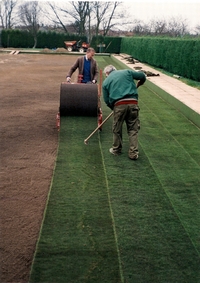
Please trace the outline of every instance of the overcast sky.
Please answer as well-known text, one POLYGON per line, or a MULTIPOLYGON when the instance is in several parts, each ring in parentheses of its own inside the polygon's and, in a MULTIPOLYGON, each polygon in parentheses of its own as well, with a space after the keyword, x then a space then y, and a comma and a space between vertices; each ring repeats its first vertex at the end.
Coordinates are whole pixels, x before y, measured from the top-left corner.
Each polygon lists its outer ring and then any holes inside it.
MULTIPOLYGON (((131 19, 136 19, 141 20, 145 23, 148 23, 149 20, 156 19, 162 19, 167 20, 173 17, 178 19, 179 18, 183 20, 187 20, 186 22, 191 29, 195 28, 198 25, 200 25, 200 0, 136 0, 128 1, 124 0, 123 6, 125 11, 131 15, 131 19)), ((49 2, 61 3, 62 2, 66 4, 67 0, 49 0, 49 2)), ((45 2, 48 0, 37 0, 40 2, 45 2)), ((21 0, 24 1, 32 1, 30 0, 21 0)), ((109 2, 105 0, 101 1, 109 2)))
POLYGON ((147 22, 152 19, 158 18, 159 19, 164 19, 166 20, 172 17, 177 18, 186 19, 189 26, 194 27, 200 24, 200 0, 152 0, 133 0, 131 1, 123 1, 126 10, 136 18, 141 20, 147 22))

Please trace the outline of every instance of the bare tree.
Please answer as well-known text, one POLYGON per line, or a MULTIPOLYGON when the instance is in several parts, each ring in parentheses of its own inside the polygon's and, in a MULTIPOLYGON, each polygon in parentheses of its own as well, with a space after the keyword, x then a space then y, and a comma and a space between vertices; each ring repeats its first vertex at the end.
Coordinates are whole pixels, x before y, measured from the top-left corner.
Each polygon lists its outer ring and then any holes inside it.
POLYGON ((144 32, 144 25, 143 21, 136 19, 132 22, 132 26, 130 29, 134 34, 138 35, 142 35, 144 32))
POLYGON ((68 31, 65 24, 64 23, 60 14, 59 15, 60 8, 54 5, 56 4, 49 2, 48 1, 48 6, 50 7, 54 17, 53 17, 46 12, 46 17, 56 25, 60 25, 67 34, 68 32, 68 31))
POLYGON ((200 33, 200 25, 197 25, 195 28, 196 34, 199 35, 200 33))
POLYGON ((3 29, 10 29, 12 28, 14 24, 14 20, 13 16, 14 8, 16 7, 18 0, 1 0, 0 3, 0 19, 1 25, 3 29))
POLYGON ((68 25, 73 23, 73 25, 79 35, 85 35, 86 31, 86 25, 89 15, 89 1, 70 1, 66 7, 62 7, 56 6, 50 2, 48 2, 49 7, 50 7, 53 12, 54 17, 53 22, 59 25, 61 25, 65 32, 68 32, 67 28, 67 24, 68 25), (67 18, 67 23, 66 21, 67 18))
POLYGON ((86 33, 86 22, 88 15, 89 9, 88 11, 89 6, 89 2, 87 1, 78 1, 78 3, 73 1, 72 4, 74 10, 71 14, 78 24, 79 28, 79 30, 78 31, 80 35, 85 35, 86 33))
POLYGON ((103 35, 106 36, 111 28, 112 28, 117 24, 112 22, 112 21, 114 18, 116 8, 123 2, 109 2, 108 1, 109 5, 103 16, 101 21, 103 26, 103 35))
POLYGON ((154 34, 155 35, 161 35, 166 33, 167 27, 166 27, 167 25, 165 20, 163 19, 153 19, 152 21, 151 19, 149 26, 151 27, 149 31, 149 32, 154 34))
POLYGON ((100 30, 102 30, 104 36, 108 34, 109 30, 113 27, 117 25, 116 21, 117 17, 121 19, 126 16, 121 15, 117 15, 116 11, 117 7, 123 2, 114 2, 110 1, 106 2, 102 1, 69 1, 67 6, 65 8, 62 3, 62 7, 56 6, 49 2, 49 6, 53 12, 54 18, 54 23, 55 23, 63 27, 63 29, 67 32, 66 26, 70 24, 73 26, 79 35, 87 35, 90 42, 92 35, 92 31, 94 31, 94 35, 98 35, 100 30))
POLYGON ((171 18, 168 22, 164 19, 153 19, 146 23, 140 21, 134 20, 134 25, 132 29, 133 32, 139 35, 165 35, 173 37, 188 35, 187 20, 179 18, 171 18))
POLYGON ((88 3, 87 6, 88 4, 87 10, 88 8, 88 26, 86 26, 88 33, 87 31, 87 36, 88 42, 91 42, 92 37, 91 36, 91 18, 92 8, 90 4, 89 5, 89 1, 88 3))
POLYGON ((93 5, 94 12, 96 17, 95 34, 97 36, 99 32, 100 25, 105 16, 106 11, 108 10, 111 3, 109 2, 103 2, 95 1, 93 5))
POLYGON ((37 38, 39 27, 39 18, 41 9, 39 6, 37 1, 30 1, 32 2, 27 2, 19 7, 19 12, 20 18, 22 22, 33 37, 34 39, 34 44, 33 48, 35 48, 37 45, 37 38))
POLYGON ((182 36, 188 33, 188 26, 187 21, 186 19, 176 18, 172 17, 169 21, 168 24, 167 33, 171 36, 173 37, 182 36))

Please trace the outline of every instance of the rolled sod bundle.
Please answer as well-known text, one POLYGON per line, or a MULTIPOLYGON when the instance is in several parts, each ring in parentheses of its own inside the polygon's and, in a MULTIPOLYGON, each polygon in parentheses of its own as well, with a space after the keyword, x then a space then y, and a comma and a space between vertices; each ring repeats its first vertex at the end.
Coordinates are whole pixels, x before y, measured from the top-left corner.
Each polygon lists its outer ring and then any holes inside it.
POLYGON ((81 84, 83 83, 71 84, 66 82, 62 82, 64 83, 61 83, 60 92, 60 115, 63 116, 97 116, 98 108, 98 86, 95 84, 81 84))

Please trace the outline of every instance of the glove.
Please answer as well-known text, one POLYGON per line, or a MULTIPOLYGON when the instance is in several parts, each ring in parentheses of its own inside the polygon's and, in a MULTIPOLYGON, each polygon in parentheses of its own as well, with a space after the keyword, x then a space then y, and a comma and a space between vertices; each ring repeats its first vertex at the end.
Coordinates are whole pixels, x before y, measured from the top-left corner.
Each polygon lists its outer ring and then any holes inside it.
POLYGON ((71 82, 71 78, 69 77, 66 78, 66 79, 69 84, 71 82))
POLYGON ((92 83, 95 84, 96 82, 96 80, 92 80, 92 83))

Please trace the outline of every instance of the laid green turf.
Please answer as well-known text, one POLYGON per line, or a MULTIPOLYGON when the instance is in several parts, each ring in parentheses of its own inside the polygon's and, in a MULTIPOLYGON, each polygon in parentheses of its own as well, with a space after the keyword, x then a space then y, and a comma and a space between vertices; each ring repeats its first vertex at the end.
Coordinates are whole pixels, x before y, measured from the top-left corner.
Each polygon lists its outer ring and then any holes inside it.
MULTIPOLYGON (((61 117, 61 127, 58 154, 55 170, 43 223, 32 267, 30 283, 74 283, 118 283, 196 283, 200 282, 200 232, 200 203, 199 198, 200 176, 200 152, 199 147, 200 129, 172 106, 164 101, 158 94, 144 86, 139 89, 141 129, 139 133, 139 160, 133 161, 128 159, 128 140, 125 127, 123 133, 123 152, 121 156, 113 156, 108 151, 112 144, 112 118, 106 122, 101 133, 96 133, 89 141, 89 146, 85 145, 83 141, 97 126, 97 118, 85 117, 61 117)), ((101 69, 107 64, 113 64, 111 58, 99 57, 98 62, 101 69)), ((103 114, 104 118, 111 112, 102 101, 103 114)))
POLYGON ((84 139, 97 125, 97 119, 85 117, 62 117, 61 122, 60 141, 56 167, 50 196, 37 253, 31 278, 31 282, 105 282, 104 278, 110 282, 120 282, 119 267, 116 245, 113 230, 112 220, 110 212, 106 186, 101 159, 101 154, 96 136, 89 146, 84 145, 84 139))
POLYGON ((123 273, 128 282, 200 282, 199 262, 200 240, 199 236, 200 212, 199 192, 200 182, 200 170, 199 166, 200 154, 198 147, 200 136, 199 129, 174 109, 168 105, 160 98, 151 98, 151 102, 146 98, 147 92, 144 88, 140 95, 141 121, 141 130, 139 135, 140 147, 140 159, 133 163, 127 160, 128 148, 128 140, 124 128, 124 147, 123 156, 115 157, 111 161, 108 151, 110 139, 107 143, 107 132, 101 132, 101 142, 107 170, 108 183, 110 188, 114 216, 121 254, 121 259, 124 264, 123 273), (165 111, 172 119, 165 119, 165 111))

